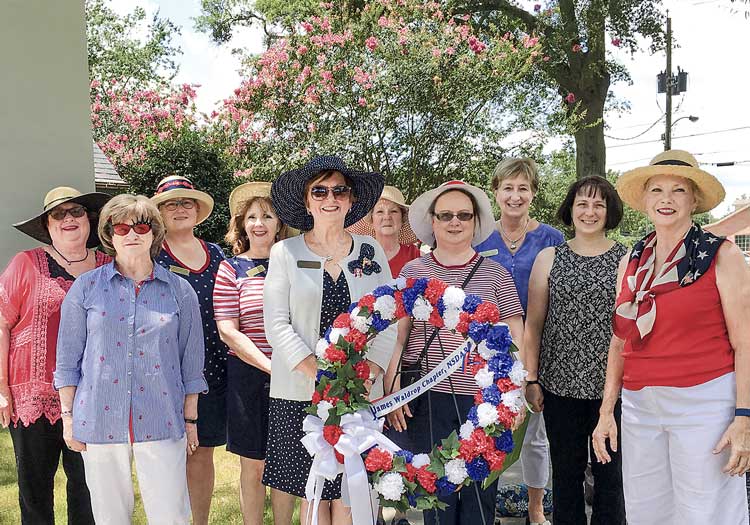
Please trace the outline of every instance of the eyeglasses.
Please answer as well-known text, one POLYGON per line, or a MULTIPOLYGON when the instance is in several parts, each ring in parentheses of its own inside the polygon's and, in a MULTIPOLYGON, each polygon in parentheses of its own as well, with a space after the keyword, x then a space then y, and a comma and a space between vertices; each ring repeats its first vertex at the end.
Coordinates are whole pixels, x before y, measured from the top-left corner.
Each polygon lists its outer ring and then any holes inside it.
POLYGON ((338 185, 331 187, 320 185, 315 185, 310 190, 310 194, 314 200, 322 201, 326 199, 329 191, 330 191, 336 200, 342 200, 350 194, 352 188, 345 185, 338 185))
POLYGON ((63 220, 70 213, 71 217, 78 218, 83 217, 87 213, 87 209, 83 206, 76 206, 71 208, 66 209, 60 208, 56 208, 50 211, 48 215, 54 219, 59 221, 63 220))
POLYGON ((468 222, 474 218, 474 213, 470 212, 463 211, 458 213, 446 212, 434 213, 433 216, 442 222, 449 222, 455 217, 462 222, 468 222))
POLYGON ((119 236, 124 236, 128 235, 131 229, 138 235, 144 235, 150 232, 152 229, 151 223, 145 222, 147 223, 141 222, 134 224, 128 224, 124 223, 112 224, 113 233, 119 236))
POLYGON ((162 207, 169 211, 174 211, 180 206, 185 209, 193 209, 196 204, 195 200, 191 199, 184 199, 182 200, 173 200, 160 204, 160 207, 162 207))

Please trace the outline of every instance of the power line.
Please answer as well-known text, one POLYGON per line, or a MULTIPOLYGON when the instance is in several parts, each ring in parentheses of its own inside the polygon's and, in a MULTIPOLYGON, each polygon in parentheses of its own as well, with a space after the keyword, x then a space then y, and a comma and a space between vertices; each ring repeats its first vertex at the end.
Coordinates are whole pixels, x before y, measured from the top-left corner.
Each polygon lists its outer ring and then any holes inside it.
POLYGON ((666 114, 662 114, 657 120, 650 125, 650 126, 640 133, 631 137, 625 138, 621 138, 612 136, 605 134, 604 136, 611 139, 618 140, 626 141, 628 140, 632 140, 641 136, 645 134, 652 129, 661 122, 665 115, 666 114))
MULTIPOLYGON (((732 128, 707 132, 703 132, 675 137, 672 138, 678 139, 709 135, 729 132, 750 129, 750 126, 742 126, 740 127, 732 128)), ((624 147, 651 143, 662 142, 662 139, 654 139, 652 140, 642 141, 625 144, 610 146, 607 148, 610 149, 619 148, 624 147)))

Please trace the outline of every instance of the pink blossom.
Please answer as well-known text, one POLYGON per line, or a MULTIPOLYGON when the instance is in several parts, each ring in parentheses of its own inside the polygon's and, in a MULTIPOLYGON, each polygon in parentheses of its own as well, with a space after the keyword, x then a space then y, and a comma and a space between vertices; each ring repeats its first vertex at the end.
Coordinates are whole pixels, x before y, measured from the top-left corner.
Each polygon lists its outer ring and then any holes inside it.
POLYGON ((310 122, 307 126, 307 129, 309 133, 314 133, 316 130, 316 125, 314 122, 310 122))
POLYGON ((388 18, 384 16, 381 16, 378 20, 378 24, 380 27, 387 28, 391 27, 392 21, 388 18))
POLYGON ((373 51, 377 48, 378 44, 378 41, 376 37, 372 36, 371 36, 366 39, 365 43, 366 47, 371 51, 373 51))
POLYGON ((359 106, 364 107, 367 105, 367 101, 364 97, 360 97, 357 102, 359 106))
POLYGON ((308 47, 304 45, 300 45, 297 49, 297 53, 300 55, 304 55, 308 50, 308 47))
POLYGON ((314 27, 311 23, 307 22, 302 22, 301 24, 304 30, 308 33, 312 32, 314 28, 314 27))
POLYGON ((550 56, 545 55, 542 59, 544 62, 548 62, 550 60, 550 56))
POLYGON ((247 177, 251 176, 253 172, 253 168, 251 166, 251 168, 240 170, 235 171, 233 175, 235 177, 247 177))
POLYGON ((471 50, 477 55, 481 53, 487 46, 477 38, 477 37, 473 35, 468 38, 468 44, 471 50))
POLYGON ((575 93, 569 92, 565 98, 565 101, 570 104, 571 104, 575 103, 576 99, 576 98, 574 94, 575 93))
POLYGON ((92 80, 90 86, 91 89, 95 89, 101 86, 101 82, 98 80, 92 80))
POLYGON ((611 42, 615 47, 620 47, 621 43, 621 39, 616 37, 612 39, 611 42))
POLYGON ((442 53, 441 49, 434 47, 431 52, 433 56, 434 57, 438 58, 439 57, 443 54, 442 53))
POLYGON ((572 50, 575 54, 576 53, 580 52, 582 48, 581 45, 576 43, 572 46, 572 50))
POLYGON ((535 46, 538 44, 539 38, 537 37, 531 37, 525 36, 523 42, 525 48, 530 48, 535 46))
POLYGON ((455 48, 453 47, 448 47, 447 49, 446 47, 445 53, 448 55, 454 55, 455 53, 455 48))

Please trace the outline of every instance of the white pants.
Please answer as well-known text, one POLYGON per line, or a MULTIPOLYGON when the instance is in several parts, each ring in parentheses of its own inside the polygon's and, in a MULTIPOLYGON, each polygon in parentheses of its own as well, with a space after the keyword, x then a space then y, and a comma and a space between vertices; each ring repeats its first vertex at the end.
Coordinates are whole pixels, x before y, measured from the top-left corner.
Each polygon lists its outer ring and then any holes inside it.
POLYGON ((148 523, 152 525, 186 525, 190 523, 190 508, 186 475, 186 436, 179 440, 166 440, 127 444, 87 444, 87 450, 82 453, 85 467, 86 480, 90 493, 93 514, 97 525, 128 525, 132 522, 134 494, 131 470, 131 461, 134 457, 138 482, 148 523))
POLYGON ((528 486, 534 488, 545 488, 549 480, 550 462, 549 451, 546 430, 542 413, 539 413, 528 413, 529 422, 524 439, 520 457, 524 483, 528 486))
POLYGON ((638 391, 622 390, 622 461, 624 492, 628 525, 672 524, 677 525, 748 525, 748 509, 745 476, 733 477, 721 472, 730 457, 729 447, 716 456, 712 451, 733 419, 736 398, 735 377, 733 372, 706 383, 688 388, 666 387, 647 387, 638 391))

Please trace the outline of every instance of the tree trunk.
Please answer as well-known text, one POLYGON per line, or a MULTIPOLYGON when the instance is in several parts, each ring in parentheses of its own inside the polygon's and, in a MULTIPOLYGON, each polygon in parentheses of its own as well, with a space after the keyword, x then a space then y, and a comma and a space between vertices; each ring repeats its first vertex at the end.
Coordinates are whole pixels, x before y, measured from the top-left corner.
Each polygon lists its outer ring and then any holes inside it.
POLYGON ((582 100, 580 110, 587 112, 584 120, 587 124, 598 121, 598 123, 581 129, 575 133, 576 153, 576 174, 578 179, 591 175, 606 176, 606 151, 603 124, 603 102, 596 100, 582 100))

